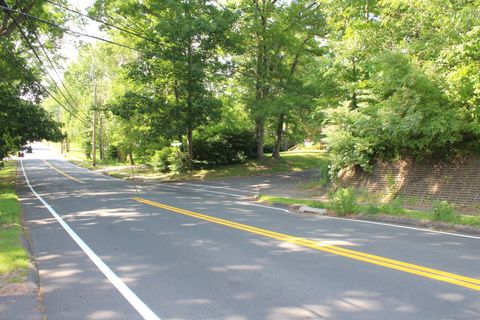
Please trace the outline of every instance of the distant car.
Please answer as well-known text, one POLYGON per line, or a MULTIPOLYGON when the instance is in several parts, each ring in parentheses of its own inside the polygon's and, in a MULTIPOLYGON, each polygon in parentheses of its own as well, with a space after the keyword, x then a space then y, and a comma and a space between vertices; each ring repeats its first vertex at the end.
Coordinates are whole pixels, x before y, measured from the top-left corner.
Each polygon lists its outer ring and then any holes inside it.
POLYGON ((28 146, 27 149, 26 153, 27 152, 28 153, 32 153, 33 151, 31 146, 28 146))

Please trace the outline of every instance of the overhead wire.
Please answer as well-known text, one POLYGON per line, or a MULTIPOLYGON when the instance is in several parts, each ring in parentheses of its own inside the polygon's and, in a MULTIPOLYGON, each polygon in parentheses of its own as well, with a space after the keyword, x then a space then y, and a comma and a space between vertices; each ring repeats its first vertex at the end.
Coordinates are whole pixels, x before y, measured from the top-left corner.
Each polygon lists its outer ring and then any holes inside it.
MULTIPOLYGON (((78 109, 77 111, 74 106, 70 104, 68 100, 61 90, 56 82, 46 68, 42 60, 28 38, 28 37, 25 33, 16 19, 10 12, 6 13, 12 18, 14 23, 27 43, 28 46, 34 54, 34 55, 39 62, 43 70, 48 76, 49 77, 60 94, 65 100, 70 107, 78 113, 78 109)), ((81 116, 79 116, 79 118, 84 118, 81 116)), ((85 119, 82 120, 85 121, 85 119)))
POLYGON ((26 13, 18 10, 16 10, 6 6, 0 5, 0 7, 8 12, 12 13, 16 13, 37 21, 46 24, 64 31, 64 32, 81 36, 86 37, 92 38, 97 40, 111 44, 128 49, 147 55, 151 54, 143 51, 130 46, 100 37, 85 33, 69 29, 54 22, 43 19, 26 13))
MULTIPOLYGON (((85 113, 83 111, 78 104, 62 80, 55 66, 43 44, 35 30, 36 28, 32 22, 28 19, 27 18, 27 23, 29 24, 32 29, 32 32, 34 36, 41 48, 49 63, 57 77, 60 83, 75 106, 75 110, 80 113, 82 117, 86 117, 85 113)), ((23 11, 23 10, 18 0, 15 0, 16 4, 21 11, 23 11)), ((67 102, 68 104, 68 100, 66 100, 67 102)))
MULTIPOLYGON (((44 1, 62 9, 76 14, 82 17, 85 17, 98 23, 105 25, 105 26, 110 27, 129 34, 136 37, 158 44, 159 42, 150 38, 141 35, 134 31, 130 30, 125 27, 121 27, 115 24, 110 23, 110 22, 95 18, 83 13, 76 10, 71 9, 53 1, 47 0, 44 1)), ((160 43, 160 44, 165 45, 167 44, 160 43)))
POLYGON ((11 56, 14 61, 26 72, 28 76, 31 76, 33 81, 39 86, 63 108, 73 117, 79 120, 84 123, 86 123, 85 120, 80 118, 56 98, 46 87, 37 80, 36 81, 35 77, 31 71, 23 64, 18 60, 14 53, 9 50, 4 44, 0 42, 0 44, 4 51, 11 56))

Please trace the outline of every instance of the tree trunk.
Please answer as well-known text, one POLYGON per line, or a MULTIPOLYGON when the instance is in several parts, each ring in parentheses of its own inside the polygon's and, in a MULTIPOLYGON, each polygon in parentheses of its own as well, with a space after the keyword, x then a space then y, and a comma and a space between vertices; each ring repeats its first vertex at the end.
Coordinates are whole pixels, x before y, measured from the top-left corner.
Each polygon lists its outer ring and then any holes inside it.
POLYGON ((193 149, 193 130, 190 128, 188 128, 187 131, 187 137, 188 151, 189 159, 190 163, 192 161, 194 156, 193 149))
POLYGON ((258 160, 263 160, 264 158, 264 154, 263 150, 264 144, 264 123, 263 119, 259 119, 257 120, 256 121, 256 129, 257 149, 257 154, 258 160))
POLYGON ((132 148, 130 148, 128 152, 129 162, 130 160, 130 165, 134 166, 135 165, 132 152, 132 148))
POLYGON ((275 134, 275 145, 274 150, 272 156, 275 160, 280 158, 280 151, 282 139, 282 133, 285 116, 286 115, 282 114, 280 115, 279 116, 277 126, 275 134))
POLYGON ((288 151, 289 147, 288 140, 288 123, 289 122, 285 121, 285 129, 284 140, 285 138, 284 143, 284 151, 288 151))
POLYGON ((99 150, 100 158, 102 161, 105 160, 105 156, 104 139, 104 135, 103 126, 102 115, 100 112, 99 117, 99 128, 98 132, 99 140, 99 150))

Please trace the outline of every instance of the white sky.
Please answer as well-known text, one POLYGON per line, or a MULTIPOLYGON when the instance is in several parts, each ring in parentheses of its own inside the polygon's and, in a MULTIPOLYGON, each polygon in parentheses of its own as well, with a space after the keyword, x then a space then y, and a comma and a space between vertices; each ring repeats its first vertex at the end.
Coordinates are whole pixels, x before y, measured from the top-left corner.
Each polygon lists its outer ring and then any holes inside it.
MULTIPOLYGON (((63 41, 62 48, 60 52, 66 59, 61 69, 65 69, 67 65, 76 59, 78 54, 78 49, 75 44, 81 39, 84 43, 88 42, 92 43, 96 41, 95 39, 86 37, 81 37, 70 34, 65 34, 63 41)), ((84 28, 81 22, 79 26, 77 25, 69 25, 68 28, 77 31, 96 36, 102 37, 106 36, 99 30, 99 23, 93 21, 93 20, 83 17, 86 26, 84 28)), ((87 13, 87 8, 93 4, 95 0, 68 0, 70 9, 76 10, 80 11, 85 14, 87 13)))

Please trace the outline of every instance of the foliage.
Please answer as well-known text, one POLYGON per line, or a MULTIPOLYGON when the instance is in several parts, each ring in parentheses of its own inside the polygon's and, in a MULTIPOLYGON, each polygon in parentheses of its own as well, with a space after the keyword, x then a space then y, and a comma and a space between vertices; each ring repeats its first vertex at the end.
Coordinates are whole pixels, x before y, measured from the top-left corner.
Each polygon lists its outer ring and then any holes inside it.
MULTIPOLYGON (((376 159, 443 157, 480 150, 480 55, 480 7, 477 1, 329 1, 328 4, 307 0, 288 1, 262 0, 203 1, 195 0, 140 1, 96 0, 89 14, 118 26, 128 26, 129 33, 104 24, 108 37, 135 50, 99 43, 81 48, 76 62, 70 64, 65 73, 65 82, 86 121, 78 121, 49 98, 43 105, 65 124, 64 130, 70 139, 92 149, 92 116, 96 114, 99 137, 97 147, 103 157, 114 146, 123 160, 129 158, 148 163, 154 154, 174 141, 183 141, 182 150, 189 153, 187 164, 208 167, 239 162, 250 156, 250 143, 257 143, 256 153, 261 159, 264 151, 271 151, 274 158, 279 158, 281 149, 305 140, 322 141, 330 154, 332 174, 348 166, 358 166, 368 171, 376 159), (235 132, 216 132, 220 126, 227 128, 242 128, 242 137, 232 141, 235 132), (94 81, 97 85, 95 109, 94 104, 94 81)), ((30 78, 39 79, 40 69, 33 66, 32 75, 18 78, 19 71, 8 58, 1 58, 0 70, 6 79, 1 85, 25 102, 36 104, 46 95, 30 78)), ((11 32, 7 41, 1 32, 9 23, 0 26, 0 37, 8 48, 16 49, 21 62, 30 62, 32 56, 18 32, 11 32)), ((34 1, 30 11, 41 17, 48 17, 59 23, 74 18, 46 3, 34 1)), ((46 25, 35 30, 46 35, 48 47, 54 49, 62 31, 46 25)), ((17 145, 13 134, 3 140, 3 145, 17 145)), ((34 26, 21 19, 31 39, 34 26)), ((4 12, 0 12, 2 20, 10 21, 4 12)))
POLYGON ((25 100, 17 96, 19 93, 12 90, 8 90, 1 79, 0 82, 0 160, 17 150, 21 146, 31 141, 39 141, 45 139, 56 141, 62 140, 63 136, 60 123, 53 120, 50 114, 33 102, 25 100))
POLYGON ((304 78, 305 71, 303 67, 316 55, 321 55, 317 39, 326 33, 325 19, 320 4, 302 0, 289 2, 279 2, 272 0, 238 1, 238 6, 242 13, 240 20, 241 46, 242 50, 237 60, 242 70, 238 74, 238 81, 242 88, 243 98, 246 109, 255 123, 257 147, 257 152, 259 159, 263 158, 266 122, 269 120, 275 134, 275 146, 273 152, 275 158, 279 157, 280 145, 284 123, 289 122, 299 113, 312 108, 312 94, 314 90, 304 78))
POLYGON ((167 157, 167 162, 169 163, 168 168, 171 172, 177 173, 181 173, 186 171, 191 168, 188 162, 188 154, 177 149, 173 152, 167 157))
POLYGON ((216 126, 197 132, 194 138, 196 142, 194 150, 196 166, 203 167, 208 167, 241 163, 247 159, 252 158, 256 155, 255 142, 252 133, 248 129, 236 128, 229 128, 220 126, 216 126))
MULTIPOLYGON (((333 209, 330 203, 326 203, 318 200, 310 200, 290 198, 274 197, 261 195, 259 200, 271 203, 282 203, 290 205, 299 204, 304 204, 312 207, 333 209)), ((403 210, 400 212, 395 212, 391 213, 387 212, 381 212, 387 215, 400 216, 415 220, 430 221, 434 220, 433 212, 408 210, 403 210)), ((480 225, 480 216, 474 215, 456 215, 454 220, 441 220, 439 221, 452 222, 456 224, 479 227, 480 225)), ((375 214, 380 212, 381 208, 371 205, 369 207, 363 208, 359 208, 359 211, 368 214, 375 214)))
POLYGON ((358 165, 368 171, 374 158, 390 159, 401 156, 407 156, 418 158, 437 155, 454 151, 456 146, 462 143, 464 139, 474 133, 469 126, 465 125, 464 120, 455 107, 448 100, 437 85, 401 55, 385 53, 371 60, 370 73, 370 79, 365 82, 365 87, 371 90, 372 97, 369 101, 358 102, 358 108, 353 109, 348 105, 327 110, 327 123, 325 140, 332 155, 332 167, 335 171, 348 166, 358 165))
MULTIPOLYGON (((0 160, 18 150, 20 146, 30 141, 46 139, 56 141, 62 139, 61 126, 57 121, 53 120, 52 116, 40 107, 40 103, 47 93, 45 89, 39 85, 42 68, 30 61, 35 58, 30 47, 31 42, 35 45, 37 41, 37 32, 43 34, 45 39, 43 44, 53 52, 56 48, 56 41, 63 35, 63 31, 50 25, 35 26, 26 16, 5 9, 0 11, 0 42, 1 46, 0 65, 0 116, 0 160), (19 33, 19 28, 27 28, 28 32, 19 33)), ((53 6, 46 6, 43 1, 21 2, 16 1, 15 4, 10 4, 14 10, 28 13, 42 19, 47 19, 60 25, 64 23, 67 15, 53 6)), ((8 3, 2 1, 3 5, 9 7, 8 3)))
POLYGON ((386 203, 381 205, 379 209, 382 213, 394 215, 398 215, 404 213, 403 205, 403 201, 401 197, 398 197, 386 203))
POLYGON ((457 220, 456 214, 455 213, 454 206, 449 203, 446 201, 441 201, 434 203, 433 210, 434 220, 446 221, 450 221, 452 222, 456 220, 457 220))
POLYGON ((355 195, 354 190, 350 188, 340 188, 331 195, 330 203, 332 208, 338 215, 343 216, 350 214, 356 213, 358 210, 357 203, 355 195))
POLYGON ((155 152, 155 153, 151 159, 150 163, 153 167, 155 171, 165 172, 169 171, 169 165, 170 167, 171 163, 169 160, 170 157, 174 152, 176 150, 170 147, 166 147, 162 149, 155 152))
POLYGON ((128 76, 142 87, 142 92, 136 93, 150 108, 157 116, 156 118, 166 120, 156 129, 162 129, 177 137, 186 134, 189 159, 193 160, 193 129, 218 118, 222 101, 216 97, 214 91, 219 79, 223 78, 228 70, 228 63, 226 59, 221 59, 221 50, 232 47, 231 39, 235 34, 231 31, 236 16, 227 8, 217 6, 213 3, 201 0, 193 0, 181 2, 175 0, 130 2, 98 0, 92 12, 98 15, 104 14, 109 16, 118 9, 137 22, 130 27, 138 33, 148 35, 141 40, 137 38, 132 44, 144 53, 134 62, 127 65, 128 76))

